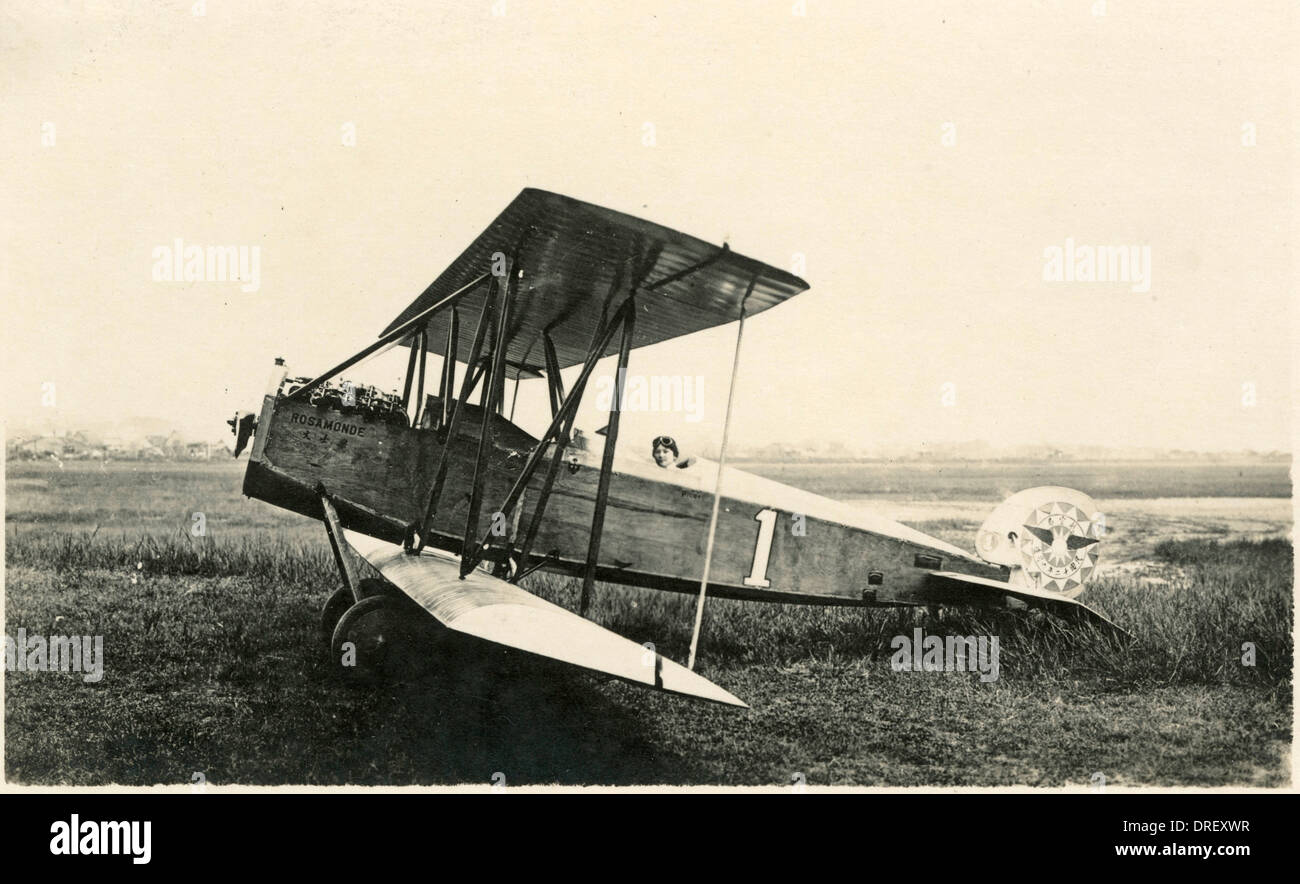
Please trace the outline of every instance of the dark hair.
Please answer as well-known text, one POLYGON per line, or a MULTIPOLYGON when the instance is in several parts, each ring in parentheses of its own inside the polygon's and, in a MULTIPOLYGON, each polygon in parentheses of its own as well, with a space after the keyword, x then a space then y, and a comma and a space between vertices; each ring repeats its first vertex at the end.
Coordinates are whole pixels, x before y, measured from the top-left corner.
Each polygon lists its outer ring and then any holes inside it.
POLYGON ((672 451, 675 457, 680 457, 678 446, 672 437, 664 435, 655 438, 652 443, 652 453, 659 447, 665 447, 672 451))

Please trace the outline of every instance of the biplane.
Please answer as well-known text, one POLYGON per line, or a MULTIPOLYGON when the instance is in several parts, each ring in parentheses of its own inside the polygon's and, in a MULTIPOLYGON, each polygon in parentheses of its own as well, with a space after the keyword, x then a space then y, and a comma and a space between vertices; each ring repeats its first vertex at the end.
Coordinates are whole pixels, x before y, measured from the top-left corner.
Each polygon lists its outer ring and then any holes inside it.
POLYGON ((720 325, 737 323, 737 356, 746 319, 778 306, 809 287, 791 273, 655 223, 549 192, 526 188, 370 345, 316 377, 291 377, 280 359, 259 411, 231 420, 238 454, 252 440, 243 493, 323 522, 343 582, 321 612, 334 661, 381 669, 404 619, 423 616, 446 630, 664 690, 739 706, 745 703, 693 670, 706 597, 823 605, 1039 607, 1068 618, 1109 622, 1075 599, 1094 568, 1104 523, 1088 496, 1068 488, 1034 488, 1007 499, 978 530, 973 553, 862 509, 725 466, 731 400, 718 460, 696 459, 689 469, 665 469, 649 457, 628 455, 618 448, 622 392, 632 351, 720 325), (596 581, 699 594, 689 659, 681 666, 584 618, 596 581), (617 357, 617 383, 602 441, 578 445, 575 415, 600 360, 617 357), (538 437, 520 428, 505 411, 506 381, 543 381, 551 422, 538 437), (359 363, 398 346, 409 349, 403 389, 386 393, 341 379, 359 363), (582 578, 578 612, 526 592, 519 582, 539 568, 582 578), (440 358, 435 391, 425 369, 430 355, 440 358), (354 555, 383 576, 362 579, 354 555))

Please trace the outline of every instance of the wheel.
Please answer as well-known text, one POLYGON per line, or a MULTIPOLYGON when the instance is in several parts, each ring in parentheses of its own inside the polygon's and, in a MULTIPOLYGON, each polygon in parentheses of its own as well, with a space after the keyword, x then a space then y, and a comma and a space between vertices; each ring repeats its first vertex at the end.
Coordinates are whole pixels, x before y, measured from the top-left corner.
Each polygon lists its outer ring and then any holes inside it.
MULTIPOLYGON (((355 602, 353 594, 348 587, 344 586, 335 591, 329 598, 322 609, 320 620, 320 628, 322 643, 328 648, 331 643, 334 632, 342 616, 355 602)), ((373 578, 364 578, 360 585, 362 598, 379 595, 392 596, 399 599, 405 598, 402 593, 386 581, 373 578)))
MULTIPOLYGON (((377 594, 369 595, 347 609, 340 618, 331 638, 330 651, 332 663, 347 680, 360 683, 400 679, 421 675, 428 664, 430 656, 423 640, 427 635, 427 615, 406 597, 391 594, 382 590, 377 594)), ((382 586, 383 581, 373 581, 382 586)))
POLYGON ((330 645, 331 664, 349 681, 363 683, 383 680, 395 672, 399 655, 393 646, 402 644, 405 631, 400 621, 402 613, 391 598, 381 595, 365 598, 348 608, 340 618, 333 632, 330 645))
POLYGON ((353 594, 349 588, 345 586, 335 591, 329 598, 322 609, 320 621, 320 631, 322 643, 328 647, 339 621, 348 608, 352 606, 354 602, 353 594))

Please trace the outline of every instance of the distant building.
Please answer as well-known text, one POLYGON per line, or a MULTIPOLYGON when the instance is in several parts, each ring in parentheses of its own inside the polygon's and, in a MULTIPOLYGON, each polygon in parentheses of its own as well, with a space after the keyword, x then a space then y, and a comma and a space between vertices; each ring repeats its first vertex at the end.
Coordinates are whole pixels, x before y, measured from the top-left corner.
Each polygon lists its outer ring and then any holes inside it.
POLYGON ((64 454, 65 439, 53 437, 42 437, 28 440, 20 444, 16 453, 21 457, 27 459, 44 459, 52 457, 62 458, 64 454))

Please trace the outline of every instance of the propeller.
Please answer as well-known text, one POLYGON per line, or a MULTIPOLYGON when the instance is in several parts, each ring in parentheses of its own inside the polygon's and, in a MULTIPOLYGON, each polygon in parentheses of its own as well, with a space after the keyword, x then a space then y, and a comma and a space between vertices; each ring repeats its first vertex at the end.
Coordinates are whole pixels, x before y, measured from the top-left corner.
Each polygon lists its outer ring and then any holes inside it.
POLYGON ((231 428, 231 432, 236 438, 236 444, 232 455, 237 458, 241 453, 256 430, 256 415, 250 412, 242 415, 237 411, 234 417, 226 422, 231 428))

